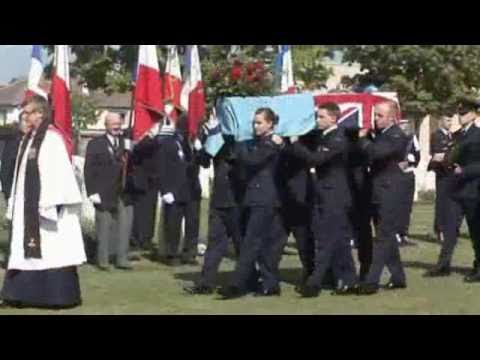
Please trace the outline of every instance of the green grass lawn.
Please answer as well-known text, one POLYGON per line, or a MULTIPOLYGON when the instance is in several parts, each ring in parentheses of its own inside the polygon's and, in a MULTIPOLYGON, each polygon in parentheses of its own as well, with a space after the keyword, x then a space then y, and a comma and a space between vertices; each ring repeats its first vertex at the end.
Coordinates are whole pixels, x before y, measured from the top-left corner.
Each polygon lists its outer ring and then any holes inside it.
MULTIPOLYGON (((470 240, 466 237, 461 238, 454 259, 455 272, 450 278, 430 280, 422 278, 422 274, 435 263, 440 247, 433 243, 428 235, 432 230, 432 205, 416 205, 412 217, 411 235, 420 246, 413 248, 402 249, 402 257, 405 263, 409 284, 408 290, 393 292, 383 292, 373 297, 356 297, 340 298, 331 296, 327 290, 317 299, 306 300, 298 298, 294 291, 294 283, 300 278, 301 270, 297 256, 286 256, 282 262, 283 295, 279 298, 258 299, 252 296, 233 301, 218 301, 215 296, 191 297, 182 293, 182 286, 196 277, 200 268, 188 266, 173 269, 146 259, 136 264, 135 272, 124 272, 117 270, 107 273, 100 272, 90 265, 80 268, 80 274, 84 305, 78 309, 56 312, 32 310, 0 310, 0 315, 15 314, 65 314, 69 315, 82 314, 96 315, 145 314, 284 314, 288 315, 335 314, 480 314, 480 285, 463 284, 462 277, 472 264, 472 253, 470 240)), ((220 280, 225 282, 235 263, 226 259, 222 265, 220 280)), ((7 232, 3 231, 0 235, 1 243, 5 244, 7 232)), ((205 215, 202 224, 202 235, 206 232, 205 215)), ((389 278, 385 275, 385 282, 389 278)))

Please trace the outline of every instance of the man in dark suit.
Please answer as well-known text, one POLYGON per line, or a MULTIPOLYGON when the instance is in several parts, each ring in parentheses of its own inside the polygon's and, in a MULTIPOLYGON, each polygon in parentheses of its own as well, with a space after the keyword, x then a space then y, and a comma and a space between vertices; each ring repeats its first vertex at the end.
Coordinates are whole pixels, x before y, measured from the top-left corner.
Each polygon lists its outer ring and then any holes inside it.
POLYGON ((329 267, 338 272, 336 277, 343 281, 343 286, 335 291, 334 294, 345 295, 354 293, 356 285, 356 272, 351 250, 348 227, 348 213, 352 203, 347 174, 349 143, 343 129, 338 128, 336 123, 340 116, 341 112, 337 104, 326 104, 319 107, 317 118, 318 126, 322 130, 316 142, 316 150, 312 151, 292 139, 294 143, 292 151, 296 156, 305 161, 312 169, 314 180, 313 206, 312 213, 312 229, 315 240, 315 260, 313 272, 305 283, 296 289, 302 297, 316 297, 320 294, 323 281, 329 267))
POLYGON ((430 152, 432 157, 428 167, 428 171, 434 171, 436 176, 436 190, 434 224, 434 229, 442 246, 437 265, 425 274, 426 277, 440 277, 449 276, 451 272, 450 268, 454 250, 457 243, 458 233, 462 219, 459 203, 453 199, 453 187, 455 182, 454 167, 448 160, 448 154, 453 150, 455 143, 455 135, 450 131, 452 124, 452 118, 449 116, 444 116, 439 123, 439 129, 432 135, 430 152))
POLYGON ((469 283, 480 282, 480 174, 480 128, 476 127, 474 123, 477 117, 478 104, 471 102, 463 102, 460 106, 459 112, 460 116, 460 123, 462 128, 458 136, 458 143, 457 147, 454 151, 451 162, 454 164, 454 197, 459 203, 465 215, 469 231, 473 246, 475 260, 472 272, 463 279, 469 283))
POLYGON ((93 140, 88 144, 85 165, 85 182, 87 194, 94 205, 96 210, 96 229, 98 245, 97 254, 97 265, 101 270, 108 271, 111 249, 113 249, 116 256, 116 267, 125 270, 133 269, 128 260, 129 242, 132 228, 133 216, 133 206, 131 178, 127 177, 128 167, 126 153, 131 147, 130 142, 122 136, 122 120, 119 114, 108 113, 105 120, 106 134, 93 140))
POLYGON ((400 256, 399 245, 395 236, 399 228, 398 213, 399 195, 397 191, 403 180, 404 174, 399 164, 404 161, 408 143, 408 138, 404 133, 395 123, 397 117, 398 107, 396 103, 388 101, 375 106, 376 133, 374 138, 368 139, 370 131, 365 129, 359 131, 359 145, 368 157, 371 169, 372 183, 372 207, 377 237, 374 242, 372 264, 364 282, 360 285, 359 294, 364 295, 374 294, 378 292, 380 279, 385 265, 391 274, 391 279, 385 288, 391 290, 407 287, 406 278, 400 256))

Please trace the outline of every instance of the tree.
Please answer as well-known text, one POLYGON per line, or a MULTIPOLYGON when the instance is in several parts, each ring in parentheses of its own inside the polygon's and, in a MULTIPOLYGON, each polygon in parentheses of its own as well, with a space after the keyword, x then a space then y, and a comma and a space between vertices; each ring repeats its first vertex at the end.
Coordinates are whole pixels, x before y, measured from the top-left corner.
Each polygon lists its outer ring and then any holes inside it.
POLYGON ((461 98, 471 98, 478 95, 480 86, 480 46, 476 45, 355 45, 343 47, 346 62, 359 63, 364 73, 345 80, 349 85, 362 87, 372 84, 386 91, 396 91, 399 95, 403 112, 415 119, 419 119, 428 114, 434 115, 441 114, 461 98))
POLYGON ((296 45, 292 47, 295 80, 298 82, 302 82, 305 89, 310 90, 320 89, 326 86, 326 82, 332 73, 332 71, 325 66, 325 59, 330 53, 327 47, 320 45, 296 45))

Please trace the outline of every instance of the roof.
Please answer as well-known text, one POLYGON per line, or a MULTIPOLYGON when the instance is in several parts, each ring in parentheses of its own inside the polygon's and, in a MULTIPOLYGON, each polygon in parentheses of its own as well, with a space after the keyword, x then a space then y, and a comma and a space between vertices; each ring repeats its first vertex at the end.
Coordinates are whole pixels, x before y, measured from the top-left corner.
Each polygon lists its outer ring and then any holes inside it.
POLYGON ((96 91, 90 93, 90 97, 97 106, 102 108, 106 108, 110 109, 117 108, 129 109, 131 106, 131 92, 120 94, 121 93, 116 93, 109 95, 106 94, 102 91, 96 91))
POLYGON ((24 98, 27 84, 27 81, 21 81, 0 88, 0 106, 11 106, 15 107, 21 104, 24 98))
MULTIPOLYGON (((90 91, 90 97, 99 108, 112 109, 118 108, 125 109, 129 109, 131 106, 131 92, 120 94, 121 93, 116 93, 109 95, 106 94, 102 91, 90 91)), ((27 80, 23 80, 12 84, 7 85, 3 87, 0 84, 0 106, 8 106, 15 107, 20 105, 24 99, 27 86, 27 80)), ((72 93, 81 93, 81 87, 73 81, 72 84, 72 93)), ((51 83, 46 81, 42 85, 43 88, 48 89, 51 83)))

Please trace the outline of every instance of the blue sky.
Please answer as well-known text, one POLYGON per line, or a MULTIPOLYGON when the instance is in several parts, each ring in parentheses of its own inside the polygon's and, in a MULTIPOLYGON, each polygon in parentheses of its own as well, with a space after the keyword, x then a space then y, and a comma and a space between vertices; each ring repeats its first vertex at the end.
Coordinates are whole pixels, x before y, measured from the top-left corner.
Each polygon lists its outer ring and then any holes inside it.
POLYGON ((0 45, 0 83, 7 83, 13 78, 23 77, 27 77, 30 65, 31 45, 0 45))

